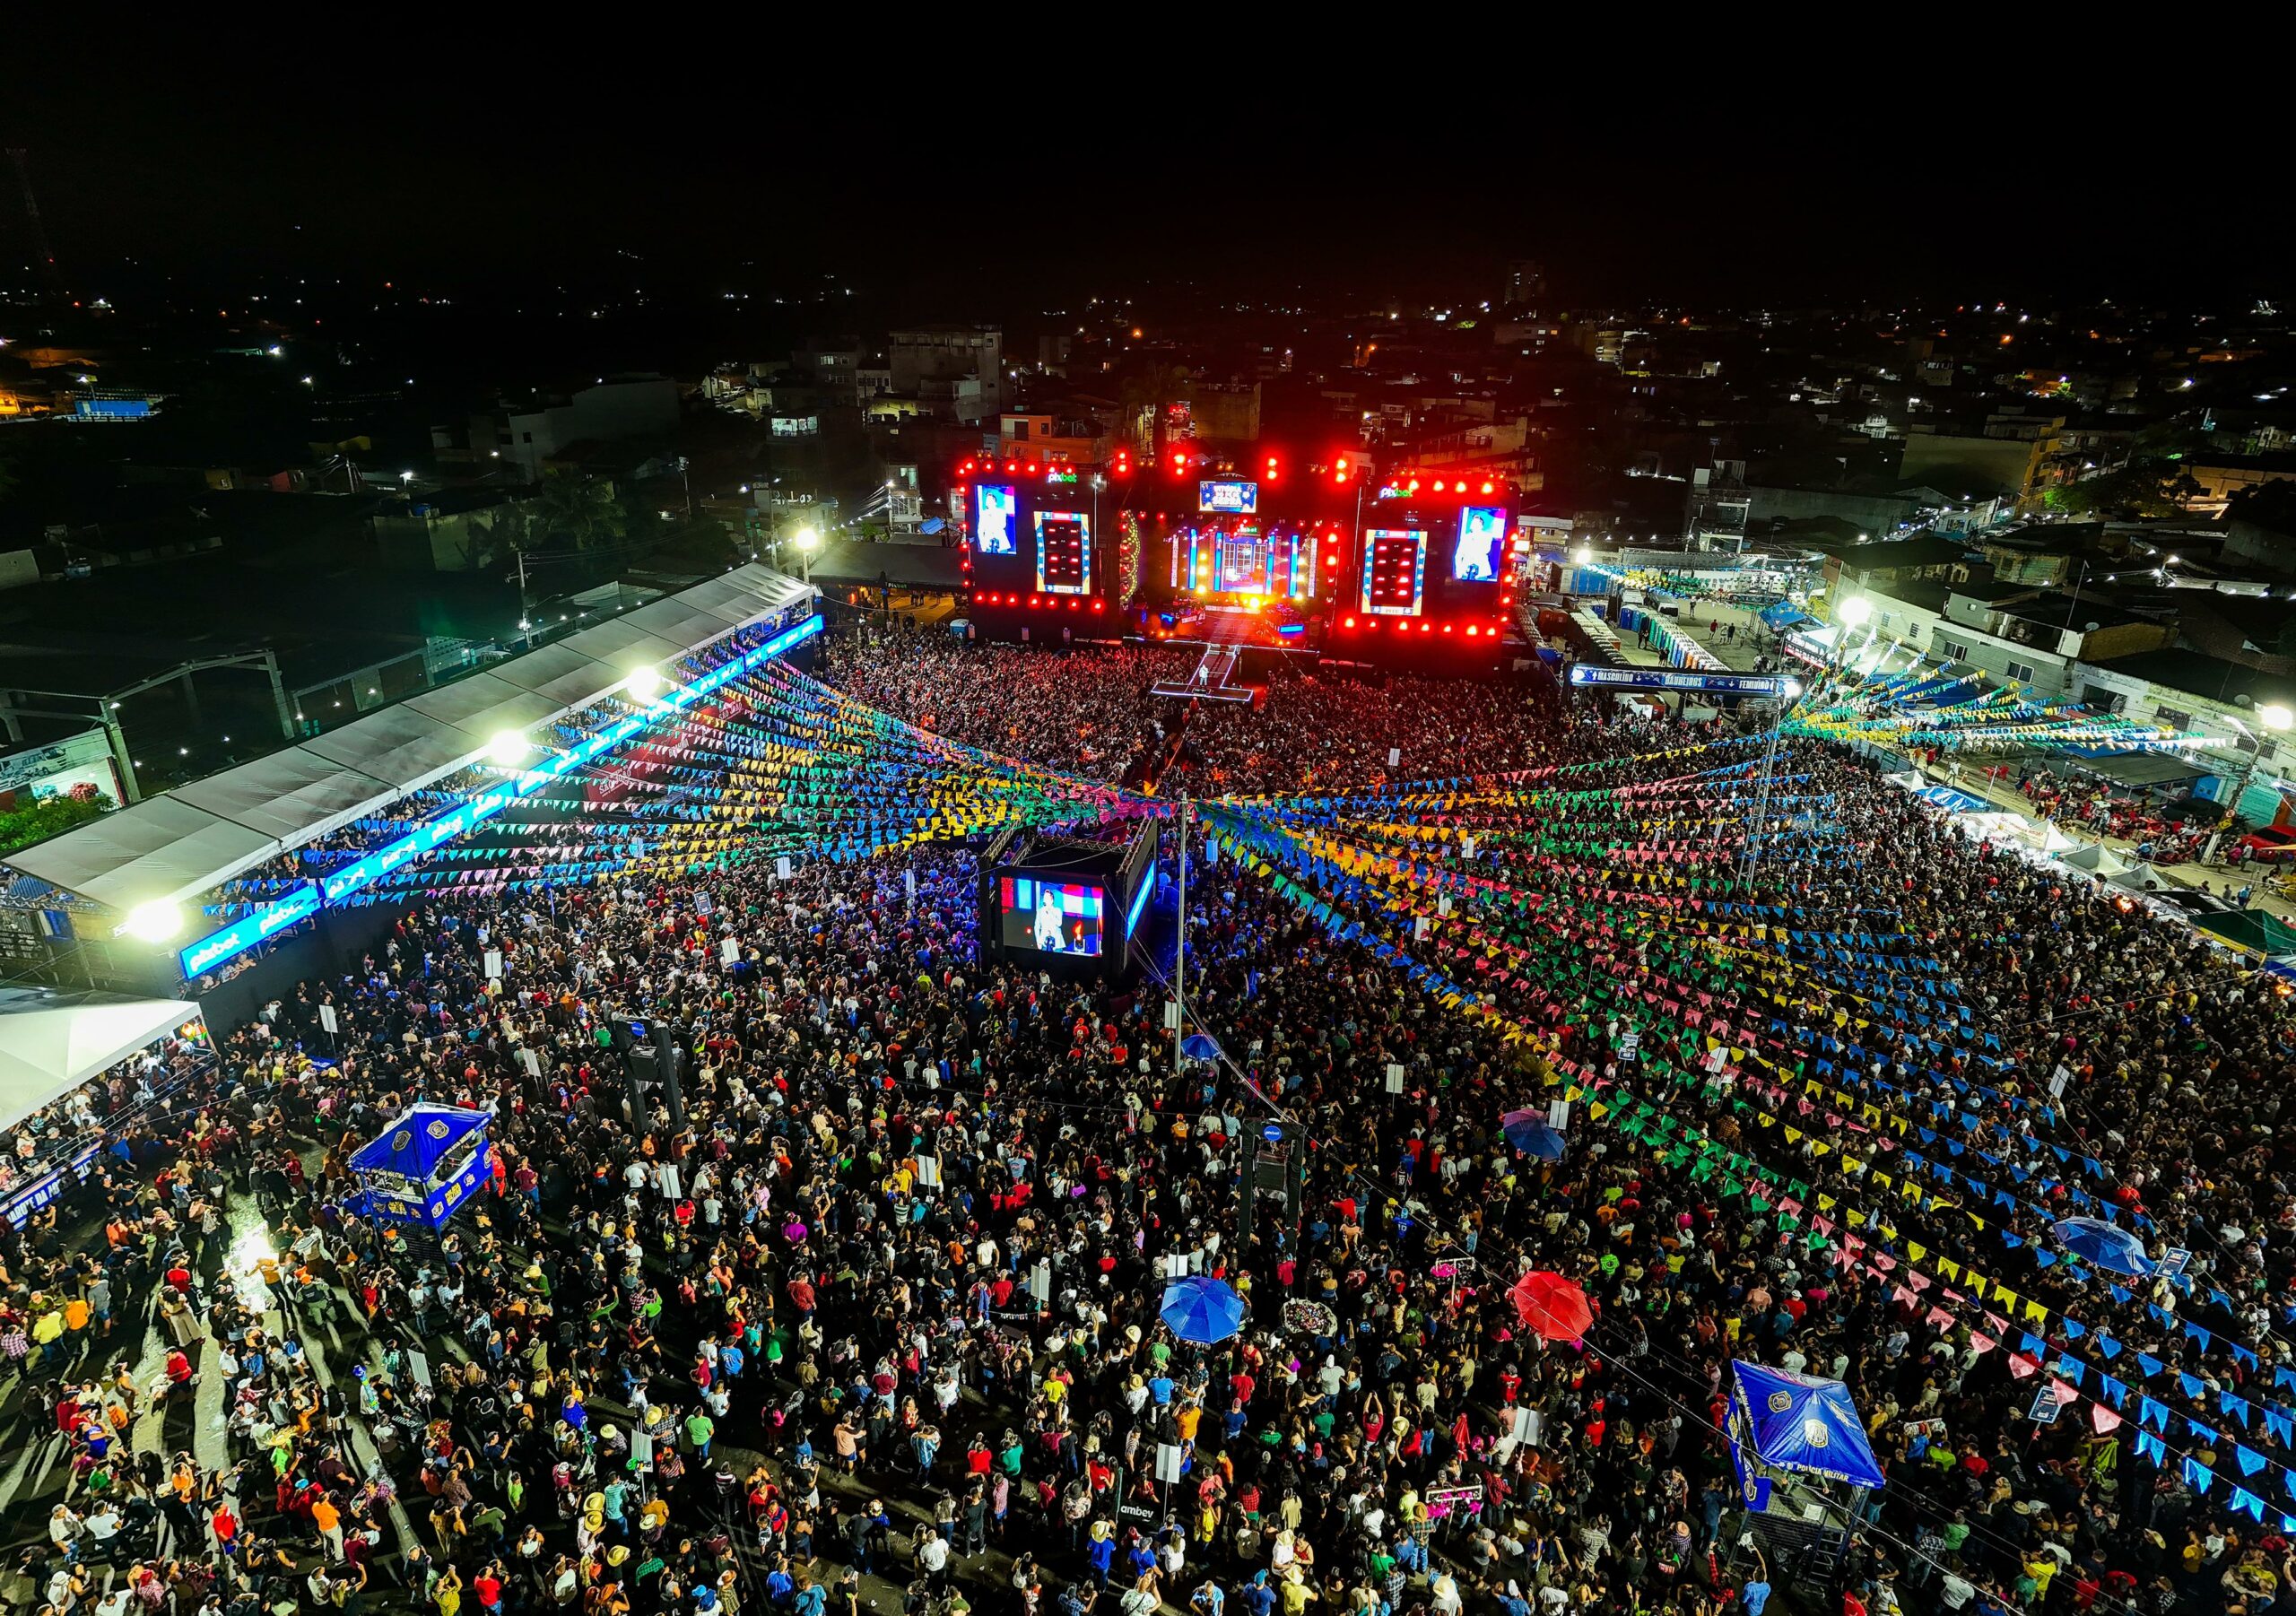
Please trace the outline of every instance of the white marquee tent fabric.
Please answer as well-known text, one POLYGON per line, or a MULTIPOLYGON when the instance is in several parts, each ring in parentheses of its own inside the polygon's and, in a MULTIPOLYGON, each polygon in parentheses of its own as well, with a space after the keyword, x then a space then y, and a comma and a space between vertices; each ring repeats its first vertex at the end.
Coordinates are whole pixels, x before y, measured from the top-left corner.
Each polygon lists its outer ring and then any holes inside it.
POLYGON ((2155 892, 2171 890, 2174 885, 2158 868, 2149 864, 2138 864, 2110 878, 2107 884, 2111 887, 2135 892, 2155 892))
POLYGON ((2119 875, 2131 868, 2131 863, 2101 843, 2092 843, 2060 856, 2059 862, 2070 867, 2083 870, 2104 880, 2119 875))
POLYGON ((174 999, 143 999, 93 993, 43 995, 30 994, 0 998, 0 1128, 9 1128, 136 1051, 201 1016, 197 1003, 174 999))

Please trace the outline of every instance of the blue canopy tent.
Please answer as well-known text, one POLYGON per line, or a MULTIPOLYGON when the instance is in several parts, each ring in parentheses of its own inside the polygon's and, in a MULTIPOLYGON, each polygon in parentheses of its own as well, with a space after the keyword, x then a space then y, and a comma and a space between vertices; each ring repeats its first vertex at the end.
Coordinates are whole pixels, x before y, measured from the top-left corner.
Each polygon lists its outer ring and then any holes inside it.
POLYGON ((1726 1430, 1740 1495, 1749 1522, 1782 1569, 1787 1554, 1799 1554, 1805 1572, 1839 1555, 1851 1528, 1864 1511, 1866 1493, 1885 1482, 1852 1397, 1842 1383, 1733 1360, 1734 1382, 1726 1430))
POLYGON ((491 1160, 486 1132, 491 1119, 489 1113, 420 1101, 393 1121, 388 1129, 353 1154, 349 1163, 361 1187, 349 1209, 361 1214, 439 1229, 491 1174, 491 1160))
MULTIPOLYGON (((1850 1394, 1843 1383, 1735 1360, 1734 1412, 1744 1414, 1752 1453, 1765 1466, 1793 1470, 1863 1488, 1878 1488, 1885 1483, 1850 1394)), ((1734 1446, 1744 1440, 1734 1430, 1734 1446)))

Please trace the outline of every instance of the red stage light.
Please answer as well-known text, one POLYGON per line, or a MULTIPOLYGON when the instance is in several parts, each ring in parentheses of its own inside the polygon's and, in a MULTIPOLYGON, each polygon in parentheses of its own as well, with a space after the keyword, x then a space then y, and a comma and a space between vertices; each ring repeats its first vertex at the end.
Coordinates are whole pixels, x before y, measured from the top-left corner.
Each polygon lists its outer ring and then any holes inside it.
POLYGON ((1445 491, 1446 484, 1444 480, 1439 479, 1433 484, 1433 491, 1439 492, 1445 491))
POLYGON ((1039 468, 1035 463, 1030 463, 1026 468, 1028 474, 1036 474, 1039 468))
POLYGON ((1477 637, 1480 633, 1480 630, 1476 625, 1469 624, 1466 630, 1468 637, 1477 637))
POLYGON ((1489 482, 1484 482, 1481 486, 1481 493, 1487 495, 1494 492, 1494 485, 1489 482))
POLYGON ((1422 621, 1420 625, 1420 631, 1423 633, 1431 631, 1432 628, 1431 623, 1422 621))
POLYGON ((1345 618, 1344 626, 1350 629, 1355 628, 1357 621, 1353 615, 1350 615, 1345 618))
POLYGON ((1452 631, 1454 625, 1448 622, 1442 625, 1442 632, 1448 633, 1452 631))
POLYGON ((1092 604, 1092 611, 1097 613, 1102 612, 1104 608, 1104 601, 1096 598, 1092 604))

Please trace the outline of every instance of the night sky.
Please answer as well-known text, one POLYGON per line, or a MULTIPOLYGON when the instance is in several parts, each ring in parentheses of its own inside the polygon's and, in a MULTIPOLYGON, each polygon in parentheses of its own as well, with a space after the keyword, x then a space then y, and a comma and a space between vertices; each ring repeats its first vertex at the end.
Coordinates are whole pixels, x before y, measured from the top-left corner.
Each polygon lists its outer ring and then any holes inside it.
MULTIPOLYGON (((896 315, 987 316, 1190 280, 1217 296, 1489 295, 1508 256, 1542 256, 1561 301, 1775 305, 1901 299, 2191 299, 2239 306, 2287 282, 2286 196, 2263 179, 2203 187, 2190 169, 2246 142, 2221 105, 2200 134, 2166 131, 2157 120, 2005 109, 1980 115, 1884 96, 1872 111, 1740 112, 1766 100, 1748 84, 1702 101, 1641 83, 1618 94, 1570 93, 1536 73, 1484 98, 1506 110, 1477 120, 1465 83, 1416 69, 1390 89, 1359 72, 1341 92, 1230 91, 1205 72, 1209 45, 1178 53, 1195 71, 1094 85, 1089 48, 1042 83, 1032 65, 928 48, 898 74, 831 49, 718 72, 707 39, 631 70, 621 84, 442 41, 401 51, 384 23, 336 53, 251 42, 223 55, 142 49, 130 60, 78 51, 79 74, 50 69, 8 100, 9 143, 26 145, 57 254, 90 279, 133 258, 144 271, 225 288, 253 274, 390 277, 473 300, 630 284, 664 294, 854 282, 896 315)), ((12 187, 0 195, 0 255, 21 261, 22 214, 12 187)))

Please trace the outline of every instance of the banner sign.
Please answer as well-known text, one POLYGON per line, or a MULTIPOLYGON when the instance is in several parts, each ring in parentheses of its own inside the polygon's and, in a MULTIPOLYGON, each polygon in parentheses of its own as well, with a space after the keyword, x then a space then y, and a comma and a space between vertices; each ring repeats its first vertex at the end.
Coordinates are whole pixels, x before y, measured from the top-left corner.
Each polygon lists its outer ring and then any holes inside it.
POLYGON ((1789 698, 1801 694, 1802 682, 1787 676, 1725 673, 1705 673, 1667 669, 1613 669, 1598 667, 1581 663, 1571 667, 1568 682, 1574 686, 1789 698))

